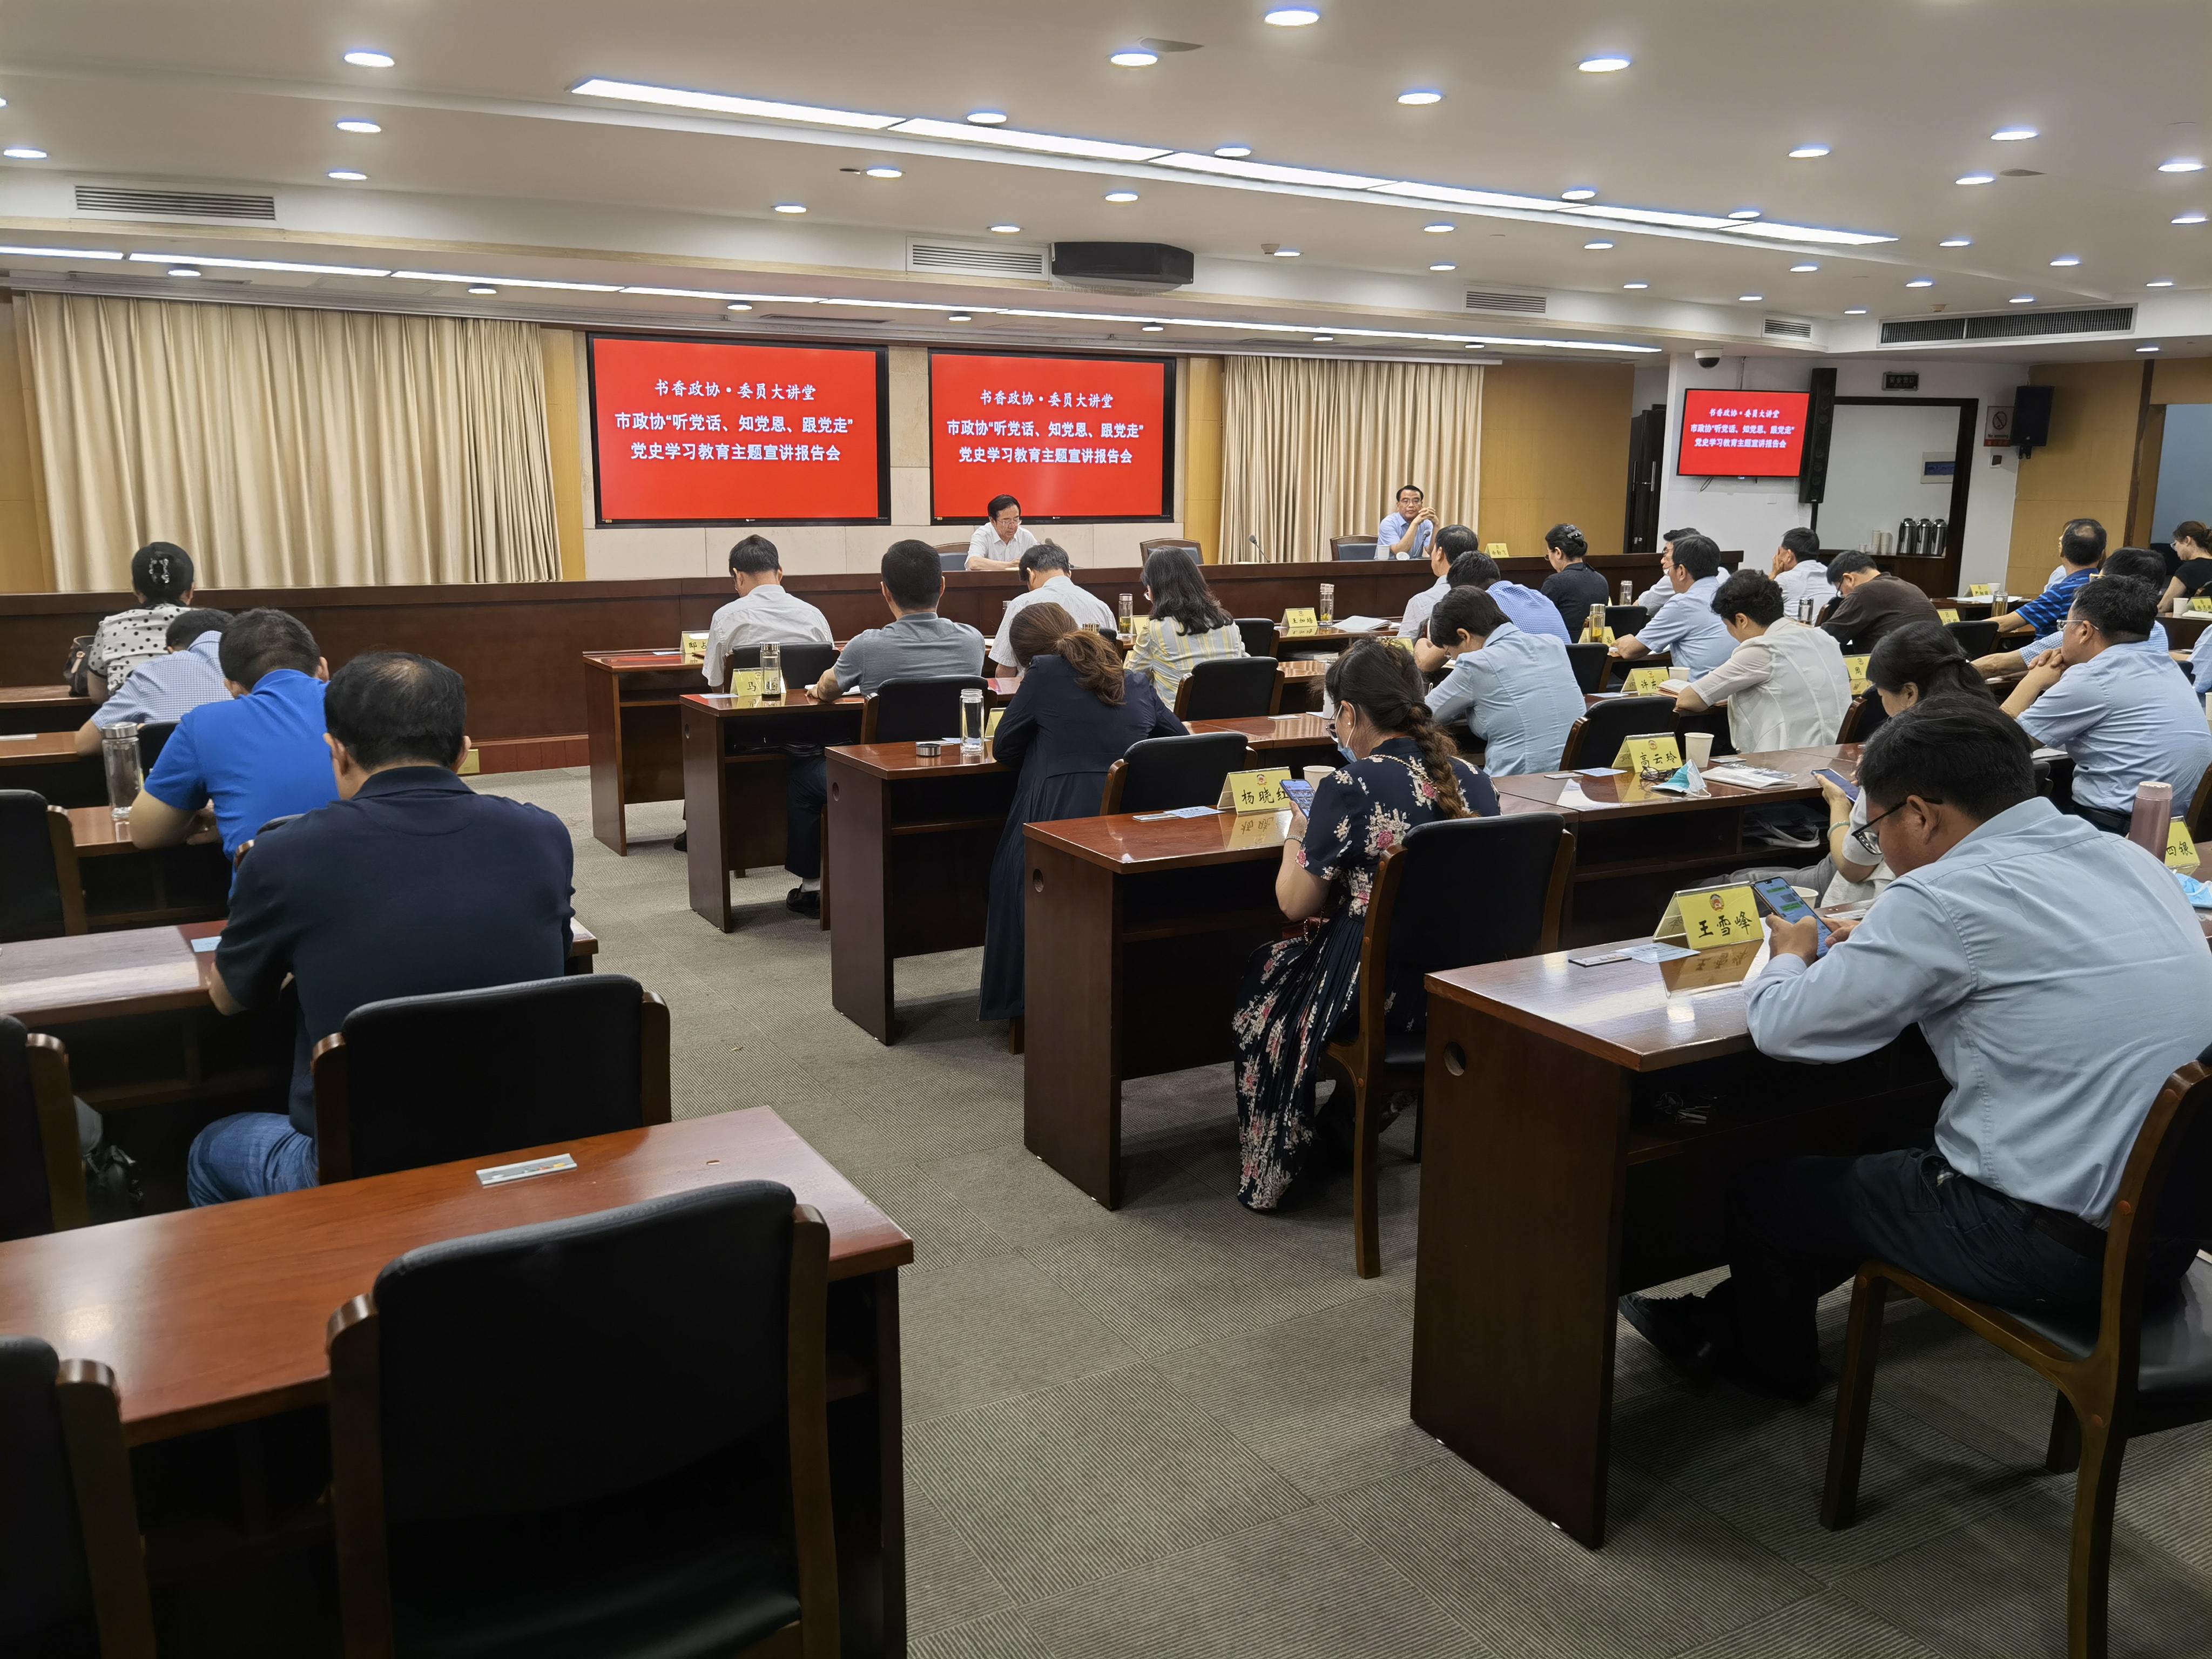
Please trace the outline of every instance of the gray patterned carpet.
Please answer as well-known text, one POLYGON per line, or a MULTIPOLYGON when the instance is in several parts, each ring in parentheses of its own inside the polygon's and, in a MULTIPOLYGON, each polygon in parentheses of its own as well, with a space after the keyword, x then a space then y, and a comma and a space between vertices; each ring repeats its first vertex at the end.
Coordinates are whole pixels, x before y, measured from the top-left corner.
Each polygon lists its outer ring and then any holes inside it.
MULTIPOLYGON (((1831 1398, 1802 1409, 1684 1389, 1626 1327, 1620 1333, 1610 1542, 1596 1553, 1571 1542, 1413 1426, 1406 1413, 1419 1176, 1403 1126, 1386 1140, 1383 1277, 1363 1283, 1352 1269, 1348 1189, 1289 1216, 1255 1218, 1236 1205, 1234 1111, 1225 1066, 1131 1085, 1125 1121, 1132 1200, 1107 1213, 1022 1149, 1021 1064, 974 1015, 979 951, 909 960, 898 971, 905 1039, 886 1049, 830 1009, 826 936, 783 909, 781 871, 741 883, 742 922, 726 938, 687 909, 675 803, 632 811, 633 854, 618 860, 590 837, 586 774, 578 769, 482 781, 561 814, 576 836, 578 912, 603 939, 602 967, 634 975, 672 1005, 678 1115, 772 1105, 916 1238, 918 1259, 903 1282, 911 1648, 917 1659, 1106 1659, 1109 1656, 1695 1656, 1695 1659, 1911 1659, 2063 1655, 2063 1579, 2072 1481, 2039 1472, 2050 1397, 2025 1370, 1923 1309, 1892 1312, 1856 1528, 1829 1534, 1815 1518, 1831 1398)), ((2112 1573, 2112 1650, 2117 1655, 2212 1655, 2212 1426, 2136 1442, 2126 1461, 2112 1573)))

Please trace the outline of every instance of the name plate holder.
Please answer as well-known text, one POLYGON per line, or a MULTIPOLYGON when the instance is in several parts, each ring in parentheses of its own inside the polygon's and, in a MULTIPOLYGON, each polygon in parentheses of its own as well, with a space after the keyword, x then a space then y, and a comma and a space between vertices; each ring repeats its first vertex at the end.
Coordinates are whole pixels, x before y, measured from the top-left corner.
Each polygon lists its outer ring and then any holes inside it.
POLYGON ((1656 695, 1673 671, 1661 666, 1629 669, 1625 679, 1623 690, 1626 696, 1656 695))
POLYGON ((2191 599, 2190 610, 2192 614, 2201 614, 2212 613, 2212 596, 2197 595, 2191 599))
POLYGON ((679 635, 679 654, 681 661, 687 665, 703 663, 708 641, 708 633, 705 630, 684 630, 679 635))
POLYGON ((1765 941, 1752 891, 1747 884, 1680 890, 1671 899, 1653 933, 1654 940, 1689 950, 1692 956, 1660 963, 1662 980, 1670 994, 1684 994, 1741 985, 1757 961, 1765 941))
POLYGON ((1991 598, 1994 591, 1994 584, 1971 584, 1968 589, 1968 598, 1985 599, 1991 598))
POLYGON ((2200 866, 2201 860, 2199 851, 2184 820, 2177 817, 2170 821, 2164 860, 2168 867, 2187 874, 2194 874, 2200 866))
POLYGON ((1956 609, 1940 608, 1936 611, 1939 621, 1946 624, 1956 623, 1961 620, 1956 609))
POLYGON ((1287 635, 1309 635, 1318 632, 1317 610, 1314 607, 1285 609, 1283 631, 1287 635))
POLYGON ((1853 655, 1844 657, 1844 663, 1850 679, 1850 691, 1853 696, 1863 695, 1869 688, 1867 672, 1869 655, 1853 655))
POLYGON ((1615 771, 1626 771, 1638 777, 1653 773, 1671 775, 1681 769, 1683 759, 1675 738, 1671 734, 1631 737, 1624 740, 1611 765, 1615 771))
POLYGON ((1241 815, 1288 810, 1294 805, 1281 786, 1291 777, 1287 767, 1231 772, 1227 775, 1216 805, 1216 811, 1230 811, 1241 815))

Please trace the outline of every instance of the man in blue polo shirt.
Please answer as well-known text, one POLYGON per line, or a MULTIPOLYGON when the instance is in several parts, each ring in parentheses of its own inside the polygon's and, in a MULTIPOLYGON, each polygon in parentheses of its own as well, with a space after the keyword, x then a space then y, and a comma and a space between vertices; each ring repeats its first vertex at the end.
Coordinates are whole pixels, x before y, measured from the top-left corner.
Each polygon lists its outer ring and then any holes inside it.
POLYGON ((200 808, 212 802, 227 856, 253 838, 263 823, 323 805, 336 796, 324 734, 325 664, 311 634, 297 619, 281 611, 258 608, 236 615, 221 635, 218 662, 231 698, 200 706, 184 714, 131 811, 131 841, 142 848, 182 842, 200 808))
POLYGON ((318 1158, 310 1054, 360 1006, 389 998, 461 991, 562 975, 570 941, 573 848, 565 825, 545 810, 474 791, 453 772, 468 751, 462 678, 447 666, 411 653, 386 652, 355 658, 330 683, 325 773, 334 774, 337 800, 260 838, 240 867, 210 990, 223 1013, 273 1006, 288 974, 296 982, 299 1017, 289 1113, 241 1113, 216 1121, 195 1138, 187 1163, 188 1189, 196 1206, 316 1185, 318 1158))
POLYGON ((2063 624, 2076 594, 2096 574, 2108 542, 2105 528, 2094 519, 2075 519, 2065 526, 2060 542, 2062 574, 2040 594, 1997 620, 1999 638, 2025 634, 2031 638, 2056 631, 2063 624))

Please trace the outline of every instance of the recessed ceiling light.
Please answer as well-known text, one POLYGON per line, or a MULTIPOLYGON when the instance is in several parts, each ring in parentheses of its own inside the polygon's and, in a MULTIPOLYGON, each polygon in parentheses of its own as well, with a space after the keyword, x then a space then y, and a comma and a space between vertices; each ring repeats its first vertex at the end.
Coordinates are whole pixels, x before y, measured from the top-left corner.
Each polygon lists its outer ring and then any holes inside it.
POLYGON ((1215 156, 1225 159, 1240 159, 1248 157, 1253 153, 1250 146, 1237 144, 1218 146, 1212 152, 1215 156))
POLYGON ((2156 344, 2147 344, 2136 348, 2136 352, 2140 354, 2156 353, 2160 348, 2156 344))
POLYGON ((1561 192, 1561 198, 1567 201, 1580 202, 1594 199, 1599 192, 1594 186, 1575 186, 1561 192))
POLYGON ((1624 283, 1623 289, 1628 290, 1640 290, 1648 289, 1650 285, 1647 282, 1637 281, 1624 283))
POLYGON ((2176 216, 2170 222, 2176 225, 2196 225, 2206 222, 2207 216, 2203 212, 2191 211, 2176 216))
POLYGON ((1916 277, 1906 282, 1905 286, 1909 289, 1925 289, 1936 286, 1934 279, 1924 277, 1916 277))
POLYGON ((1318 10, 1310 7, 1291 6, 1273 8, 1264 15, 1264 22, 1279 27, 1304 27, 1318 21, 1321 15, 1318 10))
POLYGON ((382 130, 378 123, 364 119, 345 119, 335 123, 337 130, 349 133, 371 135, 380 133, 382 130))
POLYGON ((1939 246, 1945 248, 1959 248, 1972 246, 1971 239, 1964 237, 1951 237, 1939 241, 1939 246))
POLYGON ((1729 219, 1741 221, 1755 220, 1760 217, 1762 210, 1748 207, 1730 210, 1727 216, 1729 219))
POLYGON ((1808 273, 1817 271, 1820 268, 1816 263, 1801 263, 1789 267, 1791 273, 1808 273))
POLYGON ((3 97, 0 97, 0 108, 3 108, 8 106, 8 100, 3 97))
POLYGON ((40 149, 27 147, 9 147, 0 153, 9 159, 32 161, 46 159, 47 153, 40 149))
POLYGON ((1158 55, 1147 50, 1133 49, 1113 53, 1109 61, 1115 66, 1132 68, 1151 66, 1158 62, 1158 55))
POLYGON ((2176 283, 2172 279, 2155 279, 2146 283, 2144 287, 2151 289, 2162 289, 2174 287, 2176 283))
POLYGON ((1004 234, 1019 234, 1022 228, 1020 225, 1011 223, 995 223, 988 228, 992 233, 1004 234))
POLYGON ((1272 250, 1273 257, 1290 258, 1300 257, 1301 251, 1293 247, 1279 246, 1272 250))
POLYGON ((1396 100, 1399 104, 1408 106, 1421 106, 1432 105, 1441 101, 1443 94, 1439 92, 1427 89, 1412 89, 1401 94, 1396 100))
POLYGON ((963 323, 972 321, 973 318, 969 313, 953 313, 947 315, 945 320, 954 323, 963 323))
POLYGON ((781 203, 774 205, 773 210, 777 213, 787 215, 803 215, 808 210, 804 204, 794 203, 781 203))
POLYGON ((489 285, 479 284, 470 286, 465 291, 471 295, 488 296, 495 295, 498 292, 497 288, 489 285))
POLYGON ((1587 242, 1583 245, 1585 250, 1597 251, 1613 249, 1615 245, 1613 241, 1600 240, 1587 242))
POLYGON ((994 110, 979 110, 969 112, 965 118, 968 122, 979 125, 997 125, 1005 124, 1008 118, 1005 112, 994 110))
POLYGON ((1868 314, 1868 307, 1847 307, 1844 312, 1844 315, 1863 315, 1868 314))
POLYGON ((2078 256, 2065 255, 2055 258, 2049 262, 2050 265, 2055 268, 2066 268, 2078 266, 2081 262, 2078 256))
POLYGON ((2202 161, 2191 159, 2173 159, 2160 164, 2158 170, 2162 173, 2187 173, 2203 170, 2204 165, 2202 161))
POLYGON ((1955 178, 1954 183, 1960 185, 1981 185, 1995 183, 1995 175, 1987 173, 1970 173, 1955 178))
POLYGON ((880 179, 890 179, 902 177, 902 170, 896 167, 884 166, 875 166, 864 169, 866 177, 880 179))
POLYGON ((2021 295, 2011 297, 2008 303, 2017 305, 2033 304, 2036 301, 2036 296, 2030 295, 2021 295))
POLYGON ((336 169, 329 172, 327 175, 331 179, 343 181, 364 181, 368 178, 365 173, 349 169, 336 169))
POLYGON ((752 305, 747 302, 740 301, 730 302, 726 307, 726 310, 732 312, 748 312, 753 309, 752 305))
POLYGON ((1141 325, 1141 331, 1153 332, 1164 331, 1165 325, 1158 324, 1146 324, 1141 325))
POLYGON ((1430 234, 1442 234, 1454 232, 1456 228, 1455 223, 1449 222, 1435 222, 1424 226, 1424 231, 1430 234))
POLYGON ((1446 272, 1456 270, 1456 264, 1449 262, 1432 263, 1429 267, 1430 270, 1436 272, 1446 272))
POLYGON ((1577 65, 1581 73, 1601 74, 1616 72, 1631 66, 1632 60, 1625 56, 1598 56, 1583 60, 1577 65))
POLYGON ((1116 190, 1106 193, 1103 199, 1109 203, 1125 204, 1139 200, 1139 192, 1128 190, 1116 190))
POLYGON ((168 268, 167 274, 172 277, 190 278, 198 277, 203 274, 199 270, 190 266, 179 265, 168 268))
POLYGON ((384 69, 393 67, 394 60, 390 55, 378 52, 363 50, 345 52, 343 61, 349 64, 366 68, 384 69))
POLYGON ((1828 146, 1819 144, 1804 144, 1793 149, 1787 153, 1790 159, 1814 159, 1826 156, 1831 153, 1828 146))
POLYGON ((119 251, 82 248, 70 248, 25 246, 0 245, 0 255, 93 260, 123 260, 125 256, 119 251))
POLYGON ((1763 294, 1740 294, 1739 298, 1739 302, 1755 302, 1763 301, 1763 294))
POLYGON ((1990 134, 1990 140, 1997 142, 2014 142, 2034 139, 2040 135, 2034 128, 2022 126, 2001 129, 1990 134))

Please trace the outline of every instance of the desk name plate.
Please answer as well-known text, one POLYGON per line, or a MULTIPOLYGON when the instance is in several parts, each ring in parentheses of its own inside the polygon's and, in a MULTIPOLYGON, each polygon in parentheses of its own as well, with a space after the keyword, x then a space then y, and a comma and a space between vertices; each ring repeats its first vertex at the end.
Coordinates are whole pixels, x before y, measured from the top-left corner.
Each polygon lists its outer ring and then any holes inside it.
POLYGON ((1216 811, 1231 810, 1240 815, 1275 811, 1291 807, 1293 804, 1281 787, 1291 777, 1287 767, 1232 772, 1227 775, 1216 805, 1216 811))

